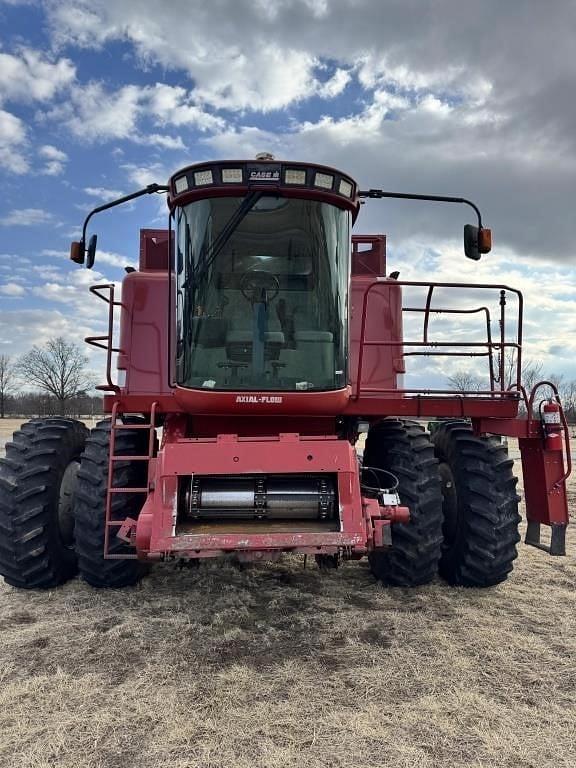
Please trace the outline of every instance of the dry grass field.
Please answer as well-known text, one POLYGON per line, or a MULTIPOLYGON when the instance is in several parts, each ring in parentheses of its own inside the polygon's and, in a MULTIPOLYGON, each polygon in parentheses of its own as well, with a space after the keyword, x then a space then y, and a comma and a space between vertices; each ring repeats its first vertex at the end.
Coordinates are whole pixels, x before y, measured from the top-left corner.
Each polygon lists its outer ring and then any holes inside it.
MULTIPOLYGON (((297 558, 241 569, 229 563, 209 563, 195 570, 158 566, 136 589, 98 592, 77 580, 48 593, 25 593, 0 585, 0 767, 18 768, 326 768, 573 768, 576 764, 576 532, 569 531, 569 557, 557 559, 523 545, 510 582, 491 590, 450 589, 440 582, 414 591, 381 588, 363 563, 350 563, 325 576, 297 558)), ((572 482, 572 511, 576 505, 576 483, 572 482)))

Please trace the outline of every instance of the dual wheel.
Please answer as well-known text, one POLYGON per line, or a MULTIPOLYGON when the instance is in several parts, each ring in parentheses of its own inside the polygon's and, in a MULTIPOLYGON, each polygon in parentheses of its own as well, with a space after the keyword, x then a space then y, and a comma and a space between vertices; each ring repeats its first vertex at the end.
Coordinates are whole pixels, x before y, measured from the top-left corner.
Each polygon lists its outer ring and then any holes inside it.
POLYGON ((516 481, 506 447, 493 437, 476 437, 468 423, 459 421, 441 423, 432 438, 415 422, 386 419, 374 426, 367 436, 363 465, 387 470, 398 478, 401 502, 410 508, 411 518, 409 524, 392 524, 392 550, 371 554, 369 559, 373 574, 384 583, 395 586, 416 586, 430 582, 438 572, 449 584, 472 587, 490 587, 505 580, 517 555, 516 547, 520 538, 518 529, 520 521, 516 481))
MULTIPOLYGON (((518 495, 506 449, 496 438, 477 438, 465 422, 444 422, 431 439, 419 424, 386 418, 371 429, 366 442, 364 465, 387 470, 398 478, 401 502, 411 509, 410 523, 392 525, 392 549, 370 554, 370 566, 376 578, 392 586, 417 586, 431 581, 438 572, 453 585, 486 587, 501 583, 512 569, 519 537, 518 495)), ((22 588, 53 588, 78 573, 94 587, 120 587, 133 584, 141 577, 142 565, 137 559, 103 559, 110 438, 110 421, 101 422, 90 434, 80 422, 62 418, 37 419, 24 425, 6 446, 6 457, 0 460, 0 571, 8 584, 22 588)), ((114 461, 113 487, 146 487, 147 461, 114 461)), ((147 430, 123 429, 116 434, 115 455, 146 456, 148 448, 147 430)), ((112 495, 111 520, 137 517, 143 501, 141 494, 122 493, 112 495)), ((115 537, 112 527, 109 550, 110 554, 131 554, 130 547, 115 537)))
MULTIPOLYGON (((141 575, 141 564, 135 559, 103 559, 110 434, 110 421, 101 422, 90 432, 78 421, 62 418, 36 419, 22 426, 6 446, 6 456, 0 460, 0 571, 7 583, 15 587, 32 589, 56 587, 78 573, 94 587, 120 587, 135 583, 141 575)), ((146 487, 147 461, 115 461, 113 485, 120 487, 146 487)), ((116 436, 115 455, 146 456, 148 451, 147 430, 123 429, 116 436)), ((128 516, 137 517, 142 503, 142 494, 121 493, 112 495, 111 519, 123 520, 128 516)), ((120 554, 132 552, 131 548, 115 536, 116 528, 111 528, 109 553, 120 554)))

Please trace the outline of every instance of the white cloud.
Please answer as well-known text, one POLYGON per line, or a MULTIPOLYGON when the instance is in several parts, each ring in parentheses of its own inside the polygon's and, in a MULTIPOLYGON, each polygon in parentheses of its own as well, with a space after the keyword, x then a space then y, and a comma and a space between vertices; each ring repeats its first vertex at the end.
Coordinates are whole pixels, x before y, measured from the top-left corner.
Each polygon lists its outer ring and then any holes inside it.
POLYGON ((42 145, 38 151, 39 155, 47 161, 45 166, 42 170, 41 173, 52 176, 61 174, 68 159, 66 153, 51 145, 42 145))
POLYGON ((16 55, 0 52, 0 100, 14 101, 18 102, 47 101, 51 100, 57 92, 71 83, 75 77, 75 67, 69 59, 60 59, 55 62, 50 61, 42 52, 24 48, 16 55))
POLYGON ((15 282, 8 282, 0 286, 0 294, 10 297, 17 298, 22 297, 26 292, 22 286, 15 282))
POLYGON ((57 105, 47 113, 46 117, 63 122, 78 139, 85 141, 103 141, 113 139, 130 139, 136 132, 136 125, 140 107, 141 90, 138 86, 126 85, 114 92, 107 92, 102 83, 92 82, 82 86, 76 84, 70 91, 70 99, 65 103, 57 105))
MULTIPOLYGON (((33 344, 44 345, 51 337, 62 336, 74 340, 81 344, 85 336, 105 332, 105 326, 96 318, 85 317, 78 314, 75 308, 68 313, 66 305, 60 305, 59 309, 44 306, 37 309, 3 310, 0 314, 0 344, 10 344, 11 354, 17 355, 28 351, 33 344)), ((92 354, 89 348, 83 346, 84 350, 88 353, 94 366, 101 374, 103 367, 103 354, 92 354)))
MULTIPOLYGON (((152 163, 151 165, 145 166, 141 166, 133 164, 125 164, 121 166, 127 173, 130 182, 140 187, 144 187, 153 183, 165 183, 171 173, 165 166, 160 163, 152 163)), ((176 171, 179 167, 176 167, 172 170, 176 171)))
POLYGON ((313 152, 298 155, 293 152, 293 136, 289 134, 282 135, 267 131, 255 126, 243 126, 239 128, 233 128, 205 139, 205 143, 221 156, 226 157, 254 157, 257 153, 265 151, 270 152, 277 157, 304 159, 315 156, 313 152))
POLYGON ((54 257, 58 258, 67 259, 69 258, 69 253, 65 251, 61 251, 53 249, 43 249, 40 253, 44 256, 54 257))
POLYGON ((113 140, 128 140, 138 144, 153 146, 171 150, 182 150, 186 148, 181 137, 147 130, 143 123, 147 119, 157 126, 191 127, 201 131, 216 130, 226 125, 222 118, 211 115, 195 102, 191 94, 182 88, 158 84, 151 86, 126 85, 116 90, 108 90, 103 83, 93 81, 86 84, 75 84, 70 88, 69 99, 55 105, 41 116, 45 119, 54 120, 65 125, 79 140, 87 142, 103 142, 113 140))
POLYGON ((97 264, 104 264, 120 268, 124 268, 126 266, 136 266, 138 263, 138 255, 130 257, 126 257, 117 253, 113 252, 98 250, 96 256, 97 264))
POLYGON ((50 222, 53 220, 52 214, 42 209, 30 208, 24 209, 15 209, 11 211, 5 216, 0 219, 0 225, 7 226, 35 226, 50 222))
POLYGON ((27 143, 27 135, 26 128, 22 120, 10 113, 0 109, 0 165, 9 171, 18 174, 22 174, 27 172, 29 168, 29 163, 23 151, 27 143))
POLYGON ((317 91, 320 96, 327 99, 336 97, 342 93, 350 82, 352 78, 350 71, 343 69, 337 69, 333 76, 327 81, 318 85, 317 91))
MULTIPOLYGON (((63 274, 60 268, 53 265, 34 265, 32 268, 33 273, 41 280, 47 282, 52 281, 56 281, 63 278, 63 274)), ((62 255, 67 256, 67 253, 62 255)))
POLYGON ((124 193, 118 190, 113 189, 109 189, 101 187, 88 187, 84 188, 84 192, 90 196, 97 198, 105 202, 121 197, 124 193))
POLYGON ((59 2, 50 11, 54 39, 61 44, 73 43, 91 47, 97 46, 109 40, 118 38, 132 40, 143 60, 153 60, 171 69, 185 69, 196 84, 195 96, 202 102, 217 108, 270 110, 283 108, 313 92, 316 86, 314 71, 317 61, 316 57, 296 46, 278 45, 271 34, 261 34, 262 21, 265 17, 259 7, 243 7, 243 27, 248 26, 253 18, 256 23, 248 36, 238 25, 238 5, 230 3, 219 15, 217 24, 209 5, 196 6, 191 14, 189 6, 163 6, 161 12, 152 0, 125 0, 121 3, 59 2))
POLYGON ((161 149, 180 150, 184 150, 186 148, 180 136, 175 137, 153 133, 151 134, 145 134, 133 139, 135 142, 140 144, 160 147, 161 149))
MULTIPOLYGON (((98 249, 96 255, 96 260, 98 264, 103 264, 119 268, 123 268, 126 266, 135 266, 138 262, 138 255, 131 257, 125 256, 117 253, 98 249)), ((43 249, 42 255, 65 260, 69 260, 69 253, 65 251, 61 251, 52 249, 43 249)), ((80 273, 86 276, 86 280, 88 284, 92 284, 95 280, 95 272, 84 271, 80 273)), ((76 278, 77 281, 82 278, 76 278)))
POLYGON ((187 126, 196 128, 201 131, 216 130, 222 129, 225 125, 224 120, 220 117, 208 113, 196 102, 193 94, 180 86, 172 86, 161 83, 157 83, 152 87, 146 90, 147 104, 147 109, 160 125, 172 125, 176 127, 187 126))

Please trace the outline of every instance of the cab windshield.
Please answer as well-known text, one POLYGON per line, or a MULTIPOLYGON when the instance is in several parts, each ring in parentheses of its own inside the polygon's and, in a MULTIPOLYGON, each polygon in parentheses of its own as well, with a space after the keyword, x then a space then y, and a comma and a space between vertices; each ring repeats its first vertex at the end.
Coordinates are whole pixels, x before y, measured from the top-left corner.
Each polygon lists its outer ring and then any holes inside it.
POLYGON ((177 315, 177 383, 184 387, 223 390, 294 391, 339 389, 346 385, 347 309, 349 270, 350 213, 330 204, 303 199, 255 195, 252 199, 232 197, 209 198, 176 209, 177 242, 176 259, 177 315))

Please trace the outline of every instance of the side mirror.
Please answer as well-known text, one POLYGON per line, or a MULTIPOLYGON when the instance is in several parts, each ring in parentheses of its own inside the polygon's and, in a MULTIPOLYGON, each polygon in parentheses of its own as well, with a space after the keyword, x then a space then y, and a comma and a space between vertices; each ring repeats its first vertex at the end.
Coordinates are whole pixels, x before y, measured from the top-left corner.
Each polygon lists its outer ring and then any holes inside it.
POLYGON ((86 253, 86 268, 91 270, 94 265, 96 251, 97 239, 97 235, 95 234, 91 236, 86 253))
POLYGON ((464 248, 466 257, 476 261, 480 259, 482 254, 490 252, 492 243, 491 230, 477 227, 469 224, 464 226, 464 248))
POLYGON ((82 241, 75 241, 71 243, 70 254, 70 260, 77 264, 83 264, 85 256, 85 243, 82 241))

